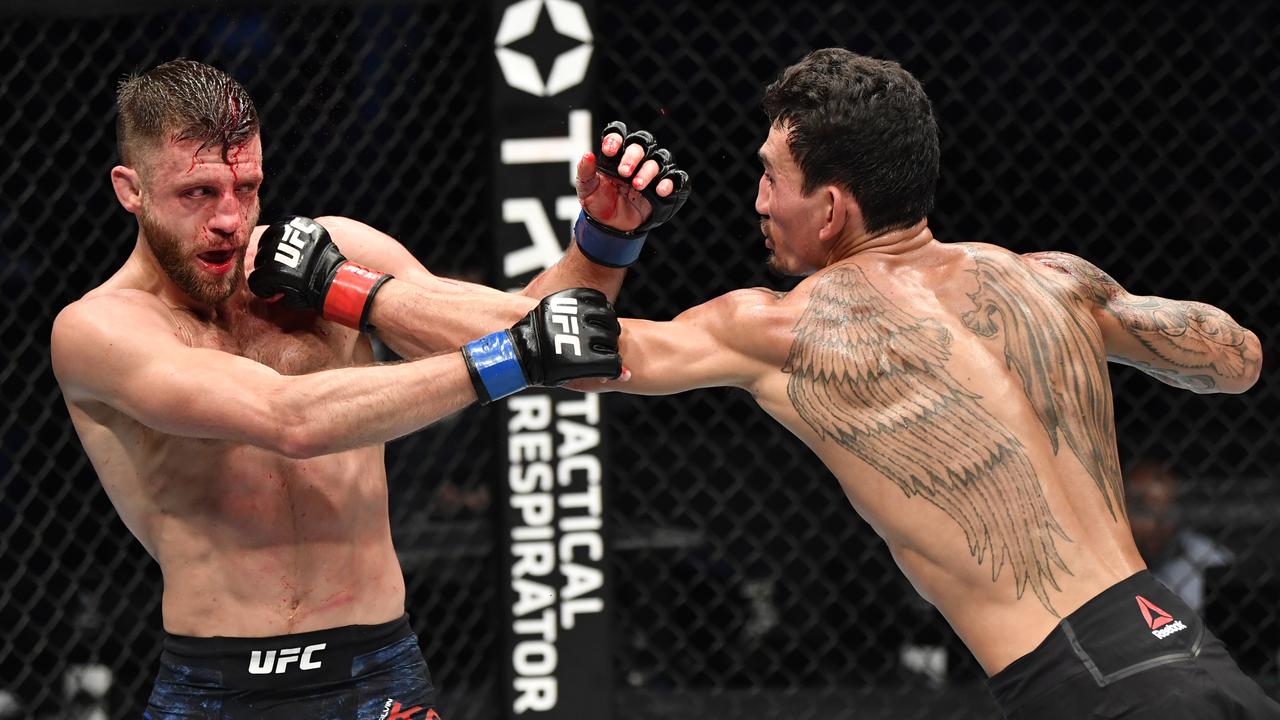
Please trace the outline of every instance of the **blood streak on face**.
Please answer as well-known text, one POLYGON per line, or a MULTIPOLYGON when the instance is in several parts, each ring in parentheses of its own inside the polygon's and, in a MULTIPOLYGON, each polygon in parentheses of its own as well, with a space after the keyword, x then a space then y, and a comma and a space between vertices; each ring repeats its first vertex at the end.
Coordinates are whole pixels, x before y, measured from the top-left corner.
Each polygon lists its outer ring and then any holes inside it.
POLYGON ((228 154, 228 165, 232 175, 234 185, 239 185, 239 176, 237 170, 237 166, 239 162, 239 156, 244 147, 243 143, 233 147, 228 154))
MULTIPOLYGON (((239 179, 237 168, 239 155, 243 148, 243 143, 230 147, 227 159, 233 178, 233 183, 238 185, 239 179)), ((230 124, 232 131, 239 125, 240 119, 240 100, 232 94, 229 98, 230 102, 231 120, 230 124)))

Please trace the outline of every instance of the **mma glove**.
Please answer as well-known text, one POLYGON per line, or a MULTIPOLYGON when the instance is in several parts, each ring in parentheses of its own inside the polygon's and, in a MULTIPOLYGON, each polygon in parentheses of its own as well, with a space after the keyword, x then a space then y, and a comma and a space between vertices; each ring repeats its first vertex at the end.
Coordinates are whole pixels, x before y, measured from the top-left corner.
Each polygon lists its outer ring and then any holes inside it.
POLYGON ((504 397, 530 386, 556 386, 571 380, 590 377, 616 378, 621 372, 621 361, 618 352, 618 340, 621 330, 616 314, 604 295, 594 289, 572 288, 549 295, 512 328, 493 333, 464 345, 462 351, 477 395, 482 405, 504 397))
POLYGON ((620 176, 618 169, 619 162, 627 147, 635 143, 644 148, 645 154, 636 165, 637 171, 647 160, 653 160, 660 166, 657 175, 639 192, 649 203, 652 211, 645 223, 630 231, 623 231, 612 227, 590 216, 584 208, 574 226, 574 238, 583 254, 595 263, 610 267, 628 267, 637 259, 649 231, 669 221, 687 200, 691 190, 689 175, 675 165, 671 153, 664 148, 659 148, 656 140, 651 133, 641 130, 629 133, 624 122, 615 121, 605 126, 600 135, 601 141, 610 134, 617 133, 624 137, 621 149, 613 156, 607 156, 602 152, 597 154, 597 170, 628 185, 631 179, 620 176), (670 179, 674 186, 672 193, 665 197, 659 196, 655 190, 663 179, 670 179))
POLYGON ((269 226, 260 237, 253 270, 248 279, 249 289, 263 299, 282 294, 280 301, 289 308, 316 310, 326 319, 368 333, 374 329, 369 323, 370 310, 375 293, 393 276, 373 270, 347 260, 333 242, 327 230, 310 218, 296 216, 269 226))

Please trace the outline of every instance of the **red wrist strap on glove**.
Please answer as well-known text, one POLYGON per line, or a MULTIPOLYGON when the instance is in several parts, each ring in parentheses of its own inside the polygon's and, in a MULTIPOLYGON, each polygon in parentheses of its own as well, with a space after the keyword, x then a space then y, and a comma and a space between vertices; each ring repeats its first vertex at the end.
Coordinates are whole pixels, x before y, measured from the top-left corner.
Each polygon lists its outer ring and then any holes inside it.
POLYGON ((322 316, 326 319, 366 333, 371 332, 373 328, 368 322, 368 317, 374 295, 381 286, 393 276, 347 261, 340 265, 335 273, 325 297, 322 316))

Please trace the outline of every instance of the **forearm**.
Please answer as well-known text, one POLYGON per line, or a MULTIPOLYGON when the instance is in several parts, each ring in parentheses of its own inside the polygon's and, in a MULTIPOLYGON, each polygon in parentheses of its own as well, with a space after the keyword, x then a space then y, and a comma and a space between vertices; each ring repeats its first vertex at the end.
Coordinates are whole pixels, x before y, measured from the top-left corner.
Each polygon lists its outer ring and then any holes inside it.
POLYGON ((277 392, 276 407, 283 429, 277 450, 292 457, 312 457, 386 442, 418 430, 468 406, 477 399, 461 352, 452 352, 411 362, 334 370, 284 378, 277 392))
POLYGON ((378 337, 402 357, 415 358, 455 349, 469 341, 515 324, 537 304, 529 297, 501 292, 487 287, 435 278, 430 287, 398 280, 388 281, 374 300, 370 316, 378 337))
POLYGON ((571 243, 568 249, 560 260, 533 279, 520 293, 526 297, 538 298, 563 289, 574 287, 589 287, 602 291, 611 302, 615 301, 625 276, 626 268, 609 268, 591 261, 584 256, 575 243, 571 243))
POLYGON ((620 319, 623 331, 618 344, 623 366, 630 374, 626 381, 611 381, 595 386, 585 384, 578 389, 602 391, 616 391, 642 395, 668 395, 708 387, 749 387, 758 375, 759 365, 725 343, 714 331, 691 317, 672 321, 659 322, 631 319, 620 319))
POLYGON ((480 285, 449 280, 434 276, 418 282, 392 279, 380 289, 370 309, 370 322, 376 329, 377 336, 403 358, 417 358, 456 348, 473 339, 510 326, 517 322, 534 307, 536 299, 570 287, 590 287, 602 291, 611 301, 616 297, 626 270, 609 268, 593 263, 572 246, 560 261, 539 275, 518 294, 507 293, 480 285))

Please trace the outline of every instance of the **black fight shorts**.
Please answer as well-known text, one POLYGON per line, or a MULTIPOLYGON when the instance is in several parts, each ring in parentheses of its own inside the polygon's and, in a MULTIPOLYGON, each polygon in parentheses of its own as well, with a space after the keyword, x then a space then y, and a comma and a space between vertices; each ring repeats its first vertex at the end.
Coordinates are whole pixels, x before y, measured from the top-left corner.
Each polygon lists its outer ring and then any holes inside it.
POLYGON ((1038 647, 989 679, 989 686, 1006 718, 1042 720, 1100 718, 1179 720, 1280 720, 1280 705, 1269 699, 1254 681, 1247 677, 1230 657, 1222 643, 1207 630, 1199 617, 1181 600, 1144 570, 1106 589, 1063 620, 1038 647))
POLYGON ((343 720, 440 720, 435 707, 435 691, 417 641, 406 616, 383 625, 351 626, 298 634, 263 638, 196 638, 167 635, 164 640, 161 667, 143 718, 154 720, 175 718, 213 720, 304 718, 343 720))

